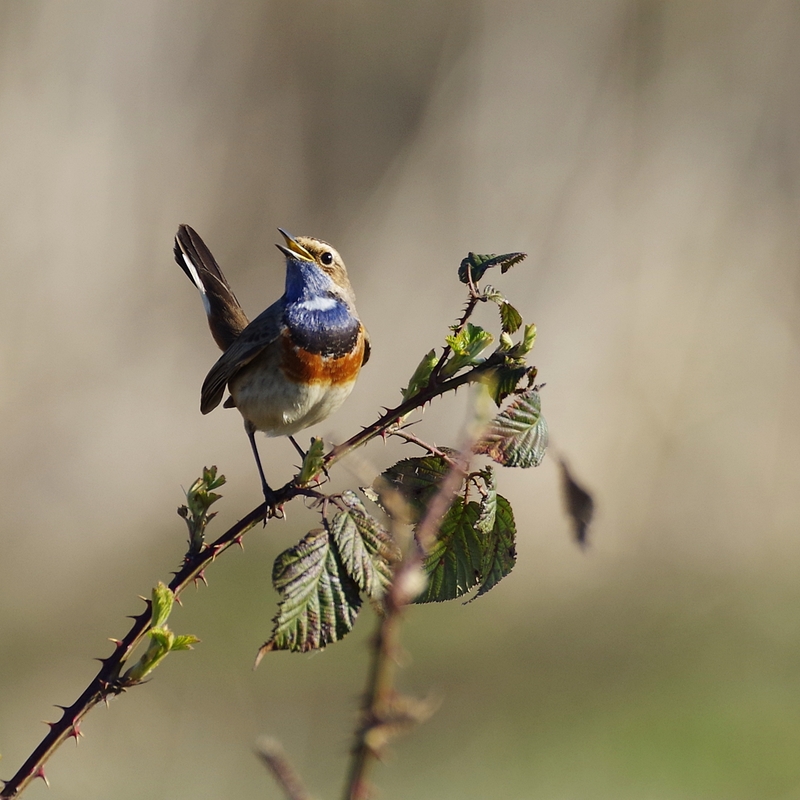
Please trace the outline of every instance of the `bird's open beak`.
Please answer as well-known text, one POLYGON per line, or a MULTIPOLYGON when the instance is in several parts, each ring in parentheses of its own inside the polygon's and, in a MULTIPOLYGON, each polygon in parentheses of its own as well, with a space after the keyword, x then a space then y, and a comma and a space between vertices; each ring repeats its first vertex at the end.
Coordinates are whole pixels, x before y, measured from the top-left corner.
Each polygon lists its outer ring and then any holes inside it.
POLYGON ((285 240, 286 246, 279 244, 275 245, 289 258, 300 258, 300 259, 314 262, 313 256, 286 231, 280 228, 279 231, 285 240))

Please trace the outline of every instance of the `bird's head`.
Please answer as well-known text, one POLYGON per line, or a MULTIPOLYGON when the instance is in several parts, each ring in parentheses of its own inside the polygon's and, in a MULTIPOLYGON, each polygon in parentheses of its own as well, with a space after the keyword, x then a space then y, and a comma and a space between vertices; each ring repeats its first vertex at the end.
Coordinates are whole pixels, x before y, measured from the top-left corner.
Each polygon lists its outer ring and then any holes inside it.
POLYGON ((281 244, 276 245, 286 257, 287 274, 286 279, 286 295, 289 300, 308 299, 314 296, 334 294, 340 296, 352 307, 354 303, 354 295, 347 274, 346 267, 339 253, 329 244, 316 238, 302 236, 294 237, 284 230, 279 229, 285 241, 285 245, 281 244))

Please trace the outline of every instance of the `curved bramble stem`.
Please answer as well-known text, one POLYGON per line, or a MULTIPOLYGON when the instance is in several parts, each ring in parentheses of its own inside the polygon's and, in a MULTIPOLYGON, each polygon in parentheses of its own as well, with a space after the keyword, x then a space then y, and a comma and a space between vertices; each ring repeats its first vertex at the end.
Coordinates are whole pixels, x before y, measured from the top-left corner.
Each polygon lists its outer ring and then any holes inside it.
MULTIPOLYGON (((61 718, 50 725, 50 730, 13 777, 3 784, 0 800, 15 798, 37 777, 44 777, 44 765, 55 750, 67 739, 79 735, 81 720, 95 705, 121 693, 139 683, 123 676, 122 669, 134 650, 151 629, 151 603, 147 600, 147 606, 139 615, 132 617, 133 623, 127 634, 120 640, 115 640, 115 651, 109 656, 100 660, 102 665, 98 673, 74 703, 64 708, 61 718)), ((506 353, 496 352, 482 362, 446 379, 441 380, 441 371, 453 349, 447 344, 433 369, 426 385, 398 406, 387 410, 374 422, 342 443, 333 447, 322 459, 322 471, 327 474, 327 470, 351 452, 376 437, 392 433, 391 428, 402 418, 438 397, 468 384, 480 381, 489 373, 502 367, 506 361, 506 353)), ((272 508, 262 503, 210 544, 203 545, 202 540, 189 548, 182 565, 168 585, 176 597, 190 584, 205 580, 204 571, 214 559, 234 544, 241 544, 242 537, 257 524, 280 516, 281 507, 300 495, 325 503, 326 494, 299 482, 296 476, 275 492, 272 508)), ((463 313, 452 329, 457 333, 463 330, 481 298, 468 269, 469 296, 463 313)), ((405 438, 433 452, 430 446, 410 434, 404 433, 405 438)), ((453 458, 445 456, 450 464, 453 458)))
MULTIPOLYGON (((44 764, 60 745, 69 738, 76 736, 82 719, 96 705, 131 688, 137 683, 124 682, 120 678, 123 666, 150 629, 151 614, 150 601, 139 615, 133 617, 133 624, 127 633, 116 645, 113 653, 101 661, 100 671, 71 706, 64 707, 61 718, 50 725, 49 731, 15 775, 3 785, 0 800, 15 798, 36 778, 43 775, 44 764)), ((482 363, 450 379, 440 382, 431 379, 427 387, 395 408, 387 411, 372 424, 330 451, 323 459, 325 467, 329 468, 359 446, 384 433, 403 416, 423 406, 435 398, 469 383, 478 381, 482 376, 502 363, 503 356, 495 354, 482 363)), ((253 527, 266 519, 269 510, 263 502, 215 540, 196 553, 187 553, 183 564, 168 585, 176 597, 189 585, 204 579, 204 570, 222 553, 235 544, 253 527)), ((275 492, 276 506, 281 506, 300 495, 319 500, 325 496, 316 489, 295 485, 293 479, 275 492)))
MULTIPOLYGON (((84 691, 72 705, 64 707, 61 719, 51 724, 48 733, 14 776, 4 784, 0 797, 4 800, 17 797, 35 778, 43 775, 44 764, 58 747, 69 738, 76 736, 82 719, 93 707, 137 684, 124 682, 120 677, 122 667, 151 627, 151 601, 147 600, 146 608, 138 615, 133 617, 133 623, 127 634, 116 642, 115 649, 111 656, 101 660, 102 667, 84 691)), ((220 554, 241 540, 242 536, 264 518, 267 508, 262 504, 197 554, 187 557, 168 585, 176 597, 190 584, 202 579, 203 570, 220 554)), ((279 499, 283 497, 286 487, 278 493, 279 499)))

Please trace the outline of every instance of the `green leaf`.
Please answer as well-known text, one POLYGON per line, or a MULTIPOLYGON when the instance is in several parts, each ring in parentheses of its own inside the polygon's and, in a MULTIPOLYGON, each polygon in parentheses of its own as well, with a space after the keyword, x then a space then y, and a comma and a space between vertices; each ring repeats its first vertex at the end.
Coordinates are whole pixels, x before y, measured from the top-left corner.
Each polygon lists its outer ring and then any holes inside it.
POLYGON ((502 366, 487 373, 482 381, 486 385, 489 392, 496 405, 499 407, 505 398, 515 391, 518 385, 522 379, 528 376, 531 368, 524 366, 502 366))
POLYGON ((450 465, 441 456, 427 456, 401 460, 387 470, 375 481, 374 486, 379 495, 387 488, 396 490, 408 504, 413 521, 418 521, 424 512, 430 499, 437 491, 441 481, 450 469, 450 465))
POLYGON ((493 341, 493 335, 479 326, 468 323, 462 330, 445 338, 452 351, 452 355, 445 364, 441 371, 442 377, 447 378, 456 374, 460 369, 480 363, 479 356, 493 341))
POLYGON ((465 505, 463 497, 457 497, 442 521, 438 535, 436 544, 425 559, 424 569, 430 579, 427 588, 415 601, 416 603, 439 602, 453 599, 462 596, 478 583, 480 578, 483 555, 482 543, 476 525, 480 511, 478 503, 472 502, 465 505))
POLYGON ((463 283, 468 283, 468 268, 471 272, 473 283, 477 283, 488 269, 499 265, 503 274, 514 265, 522 261, 527 254, 518 252, 499 255, 490 254, 482 255, 470 252, 466 258, 462 260, 458 272, 459 279, 463 283))
POLYGON ((174 593, 163 582, 159 582, 157 586, 153 588, 151 595, 151 625, 153 629, 161 628, 168 618, 171 612, 174 600, 174 593))
POLYGON ((501 319, 502 330, 510 334, 516 332, 522 324, 522 315, 507 301, 500 304, 499 308, 501 319))
POLYGON ((322 649, 328 644, 339 640, 352 629, 361 604, 358 587, 345 569, 336 547, 327 531, 319 529, 310 532, 295 546, 278 555, 273 568, 273 584, 282 597, 274 623, 272 637, 259 650, 259 657, 270 650, 288 650, 300 652, 322 649))
POLYGON ((154 627, 148 631, 148 635, 156 646, 156 649, 165 651, 164 655, 170 650, 174 641, 174 634, 168 628, 154 627))
POLYGON ((322 438, 312 437, 310 446, 304 459, 297 481, 300 486, 305 486, 316 478, 319 474, 323 472, 323 466, 324 442, 322 438))
POLYGON ((170 649, 171 651, 186 650, 191 650, 193 645, 200 642, 200 639, 193 635, 189 634, 183 635, 176 635, 170 649))
POLYGON ((226 479, 224 475, 218 475, 216 467, 204 467, 202 476, 195 481, 186 493, 187 504, 178 507, 178 513, 186 522, 189 532, 189 555, 195 555, 201 551, 204 545, 204 530, 216 513, 209 513, 210 507, 222 496, 210 490, 217 488, 225 483, 226 479))
POLYGON ((218 475, 216 466, 209 467, 204 467, 202 480, 205 485, 206 490, 212 490, 218 488, 226 483, 226 479, 224 475, 218 475))
POLYGON ((496 303, 500 312, 502 331, 507 334, 516 332, 522 324, 522 317, 518 311, 508 302, 502 293, 497 290, 492 286, 487 285, 481 294, 481 298, 486 301, 490 301, 496 303))
POLYGON ((415 395, 428 384, 432 372, 437 362, 435 350, 430 350, 423 358, 417 367, 408 384, 407 388, 400 390, 404 400, 408 400, 415 395))
POLYGON ((484 300, 494 302, 499 305, 504 302, 506 302, 504 295, 492 285, 486 285, 483 289, 481 296, 484 300))
POLYGON ((541 413, 541 401, 537 389, 529 389, 515 398, 489 425, 486 432, 473 449, 476 453, 488 455, 497 462, 506 466, 526 468, 539 465, 544 457, 548 440, 548 430, 546 422, 541 413))
POLYGON ((522 340, 507 351, 509 357, 523 359, 530 353, 534 345, 537 333, 535 324, 525 325, 522 340))
POLYGON ((495 494, 495 512, 492 528, 486 533, 483 543, 483 557, 481 563, 481 582, 480 587, 474 599, 485 594, 510 573, 516 562, 516 551, 515 547, 516 529, 512 508, 508 500, 502 496, 495 494))
POLYGON ((355 493, 351 491, 345 491, 341 498, 347 509, 336 514, 330 525, 331 534, 341 555, 342 562, 349 575, 367 595, 372 600, 379 600, 384 594, 392 579, 392 564, 399 559, 399 552, 389 532, 366 509, 355 493))

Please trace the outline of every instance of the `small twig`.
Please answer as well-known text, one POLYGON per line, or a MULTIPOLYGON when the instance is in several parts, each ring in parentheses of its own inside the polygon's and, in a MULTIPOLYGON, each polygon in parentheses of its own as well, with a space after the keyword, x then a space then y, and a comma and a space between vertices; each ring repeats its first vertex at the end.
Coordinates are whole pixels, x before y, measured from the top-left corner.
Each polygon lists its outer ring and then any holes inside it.
POLYGON ((385 600, 385 613, 381 618, 374 638, 372 662, 363 704, 361 724, 357 732, 344 796, 344 800, 368 800, 371 794, 368 777, 371 767, 380 756, 380 744, 386 737, 380 735, 379 729, 392 723, 392 708, 397 705, 394 679, 400 646, 399 633, 403 610, 421 592, 423 561, 435 543, 441 521, 452 504, 468 465, 471 446, 466 445, 455 459, 450 459, 451 467, 428 505, 425 515, 417 526, 415 541, 411 542, 395 572, 385 600))
POLYGON ((407 432, 404 428, 397 428, 387 430, 387 435, 400 438, 409 443, 417 445, 432 455, 439 457, 452 467, 456 465, 456 463, 450 454, 426 442, 415 435, 407 432))
POLYGON ((311 797, 297 772, 293 769, 283 748, 277 740, 265 737, 257 743, 256 753, 264 763, 286 796, 287 800, 311 800, 311 797))

